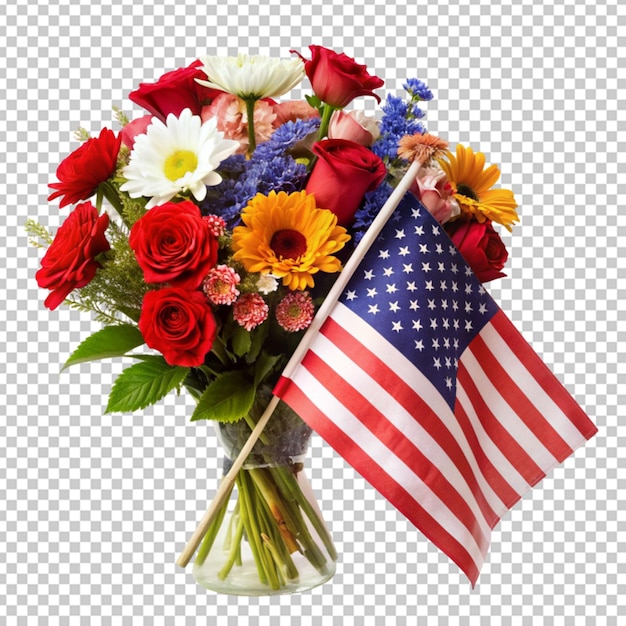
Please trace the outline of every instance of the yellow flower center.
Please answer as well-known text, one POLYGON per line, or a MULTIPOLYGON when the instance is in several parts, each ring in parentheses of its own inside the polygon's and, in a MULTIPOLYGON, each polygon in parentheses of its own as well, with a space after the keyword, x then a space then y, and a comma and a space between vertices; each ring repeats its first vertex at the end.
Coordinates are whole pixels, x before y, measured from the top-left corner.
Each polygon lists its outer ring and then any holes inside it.
POLYGON ((197 167, 198 163, 197 155, 193 152, 188 150, 177 150, 166 159, 164 166, 164 172, 166 177, 171 181, 175 181, 183 177, 188 172, 194 171, 197 167))

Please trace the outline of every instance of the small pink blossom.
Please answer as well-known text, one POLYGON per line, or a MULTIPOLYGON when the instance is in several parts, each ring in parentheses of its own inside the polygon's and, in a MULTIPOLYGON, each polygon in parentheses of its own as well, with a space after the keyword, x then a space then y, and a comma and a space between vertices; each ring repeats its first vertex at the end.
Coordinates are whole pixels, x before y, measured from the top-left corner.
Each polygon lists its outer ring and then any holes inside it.
POLYGON ((448 222, 451 218, 460 215, 460 208, 453 196, 453 189, 446 177, 443 171, 437 168, 427 168, 422 170, 419 176, 411 187, 411 191, 415 194, 437 221, 441 224, 448 222))
POLYGON ((128 149, 132 150, 136 137, 146 133, 148 126, 152 123, 153 115, 146 115, 131 121, 125 125, 119 133, 123 144, 128 147, 128 149))
POLYGON ((223 236, 226 228, 226 222, 222 217, 215 215, 211 214, 203 217, 203 220, 207 225, 210 231, 215 237, 223 236))
POLYGON ((269 308, 262 296, 257 293, 245 293, 233 304, 233 319, 241 326, 250 331, 265 321, 268 318, 269 308))
MULTIPOLYGON (((203 107, 201 113, 201 118, 204 123, 213 117, 217 118, 217 128, 225 134, 225 138, 238 141, 240 146, 237 152, 242 153, 246 152, 249 142, 246 106, 244 101, 233 94, 227 93, 221 93, 210 104, 203 107)), ((260 100, 255 103, 254 116, 254 126, 256 142, 260 143, 268 140, 273 132, 276 115, 273 110, 273 104, 265 100, 260 100)))
POLYGON ((374 118, 366 116, 362 111, 352 111, 348 113, 342 110, 338 110, 333 113, 328 130, 328 137, 338 139, 346 139, 364 146, 371 146, 379 136, 380 132, 377 121, 374 118))
POLYGON ((314 316, 314 305, 309 292, 292 292, 286 295, 276 307, 275 316, 280 326, 288 332, 295 332, 307 328, 311 323, 314 316))
POLYGON ((234 269, 227 265, 220 264, 211 269, 203 283, 202 288, 209 301, 213 304, 218 305, 230 305, 236 300, 240 293, 237 287, 241 280, 239 275, 234 269))
POLYGON ((319 117, 319 111, 303 100, 292 100, 279 103, 273 105, 273 111, 276 115, 274 122, 275 128, 289 121, 295 121, 299 119, 308 119, 314 117, 319 117))

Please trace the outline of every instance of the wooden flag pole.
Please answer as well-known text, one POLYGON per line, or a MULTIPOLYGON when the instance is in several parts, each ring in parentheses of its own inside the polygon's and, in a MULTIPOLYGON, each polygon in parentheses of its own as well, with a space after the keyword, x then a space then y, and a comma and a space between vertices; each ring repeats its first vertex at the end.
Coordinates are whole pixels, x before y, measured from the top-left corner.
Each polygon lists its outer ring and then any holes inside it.
MULTIPOLYGON (((407 171, 383 206, 346 263, 289 361, 283 371, 283 375, 289 376, 302 359, 332 308, 341 295, 354 272, 415 179, 422 165, 431 158, 442 147, 424 146, 422 151, 418 152, 407 171)), ((199 523, 197 528, 175 563, 182 567, 186 567, 221 507, 229 497, 238 473, 266 425, 280 400, 274 395, 226 476, 223 479, 209 508, 199 523)))

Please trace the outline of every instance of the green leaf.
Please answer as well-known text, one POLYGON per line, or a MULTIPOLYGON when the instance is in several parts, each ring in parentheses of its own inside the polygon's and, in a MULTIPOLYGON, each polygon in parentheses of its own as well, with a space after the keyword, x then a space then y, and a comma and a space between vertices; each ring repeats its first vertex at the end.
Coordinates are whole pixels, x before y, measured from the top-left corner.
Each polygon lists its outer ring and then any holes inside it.
POLYGON ((249 376, 244 372, 231 371, 218 376, 207 388, 200 399, 190 421, 206 419, 228 422, 237 421, 243 417, 251 410, 255 397, 255 386, 249 376))
POLYGON ((237 325, 233 330, 231 342, 234 353, 239 357, 245 355, 250 349, 252 342, 251 333, 241 326, 237 325))
POLYGON ((131 350, 144 343, 144 338, 136 326, 129 324, 107 326, 88 337, 78 346, 63 366, 62 370, 72 365, 100 359, 122 356, 131 350))
POLYGON ((305 98, 309 105, 319 110, 323 107, 323 104, 321 100, 317 96, 313 95, 305 94, 305 98))
POLYGON ((269 333, 269 324, 266 322, 255 328, 251 333, 251 345, 246 355, 246 362, 251 364, 256 360, 262 348, 269 333))
POLYGON ((272 370, 276 364, 282 357, 281 355, 276 356, 270 355, 265 352, 261 352, 261 353, 255 364, 255 382, 254 380, 255 387, 258 387, 263 380, 272 370))
POLYGON ((111 391, 106 409, 106 413, 119 412, 131 412, 142 409, 157 402, 173 389, 179 387, 183 382, 189 371, 189 367, 172 366, 166 363, 162 357, 156 355, 150 359, 145 359, 140 362, 125 369, 117 378, 111 391))

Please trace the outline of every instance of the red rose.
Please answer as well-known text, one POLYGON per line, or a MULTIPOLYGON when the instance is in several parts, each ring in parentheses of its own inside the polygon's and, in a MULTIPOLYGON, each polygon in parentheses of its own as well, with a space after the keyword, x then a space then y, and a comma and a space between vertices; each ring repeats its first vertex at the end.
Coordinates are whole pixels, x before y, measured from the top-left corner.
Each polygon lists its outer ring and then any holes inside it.
POLYGON ((104 127, 100 133, 99 137, 89 139, 61 162, 57 169, 56 175, 60 182, 49 184, 49 187, 57 190, 49 196, 48 200, 52 200, 60 196, 64 196, 60 203, 60 207, 88 199, 94 195, 99 184, 106 181, 115 172, 121 137, 116 137, 114 132, 104 127))
POLYGON ((76 206, 61 226, 41 262, 41 267, 36 274, 36 280, 40 287, 52 290, 45 302, 45 306, 52 310, 58 307, 72 290, 83 287, 91 281, 101 266, 94 258, 99 254, 107 251, 111 248, 103 233, 109 225, 109 216, 105 213, 99 216, 95 207, 90 203, 83 203, 76 206))
POLYGON ((318 157, 306 186, 305 190, 315 196, 317 207, 329 209, 337 215, 339 225, 346 226, 350 224, 365 194, 378 186, 386 176, 386 169, 382 160, 369 149, 354 142, 342 139, 328 139, 315 143, 312 151, 318 157))
POLYGON ((384 83, 383 79, 368 74, 366 65, 357 64, 354 60, 343 53, 339 54, 322 46, 312 45, 308 47, 312 54, 311 60, 307 60, 295 50, 290 51, 299 55, 305 63, 305 71, 311 83, 315 95, 323 102, 335 108, 343 108, 358 96, 370 95, 376 98, 379 103, 381 98, 371 90, 381 87, 384 83))
POLYGON ((151 209, 133 225, 129 237, 129 244, 135 253, 138 263, 144 272, 144 278, 147 283, 169 283, 173 286, 189 289, 197 289, 217 260, 218 245, 207 224, 203 219, 199 208, 189 200, 178 203, 169 202, 151 209))
POLYGON ((167 363, 174 366, 196 367, 202 365, 205 357, 211 349, 216 333, 216 323, 210 306, 205 296, 199 291, 188 291, 174 286, 148 292, 144 297, 138 326, 148 346, 161 352, 167 363))
POLYGON ((193 115, 199 115, 203 105, 207 104, 217 95, 224 92, 208 88, 196 82, 196 78, 206 80, 206 74, 199 68, 203 65, 198 59, 189 66, 168 72, 161 76, 156 83, 141 83, 137 89, 129 94, 130 100, 141 106, 157 117, 164 121, 171 112, 178 117, 184 108, 189 108, 193 115))
POLYGON ((481 282, 487 282, 505 276, 501 271, 508 258, 508 253, 498 233, 493 228, 490 220, 480 223, 474 220, 456 220, 445 225, 446 230, 459 251, 481 282))

